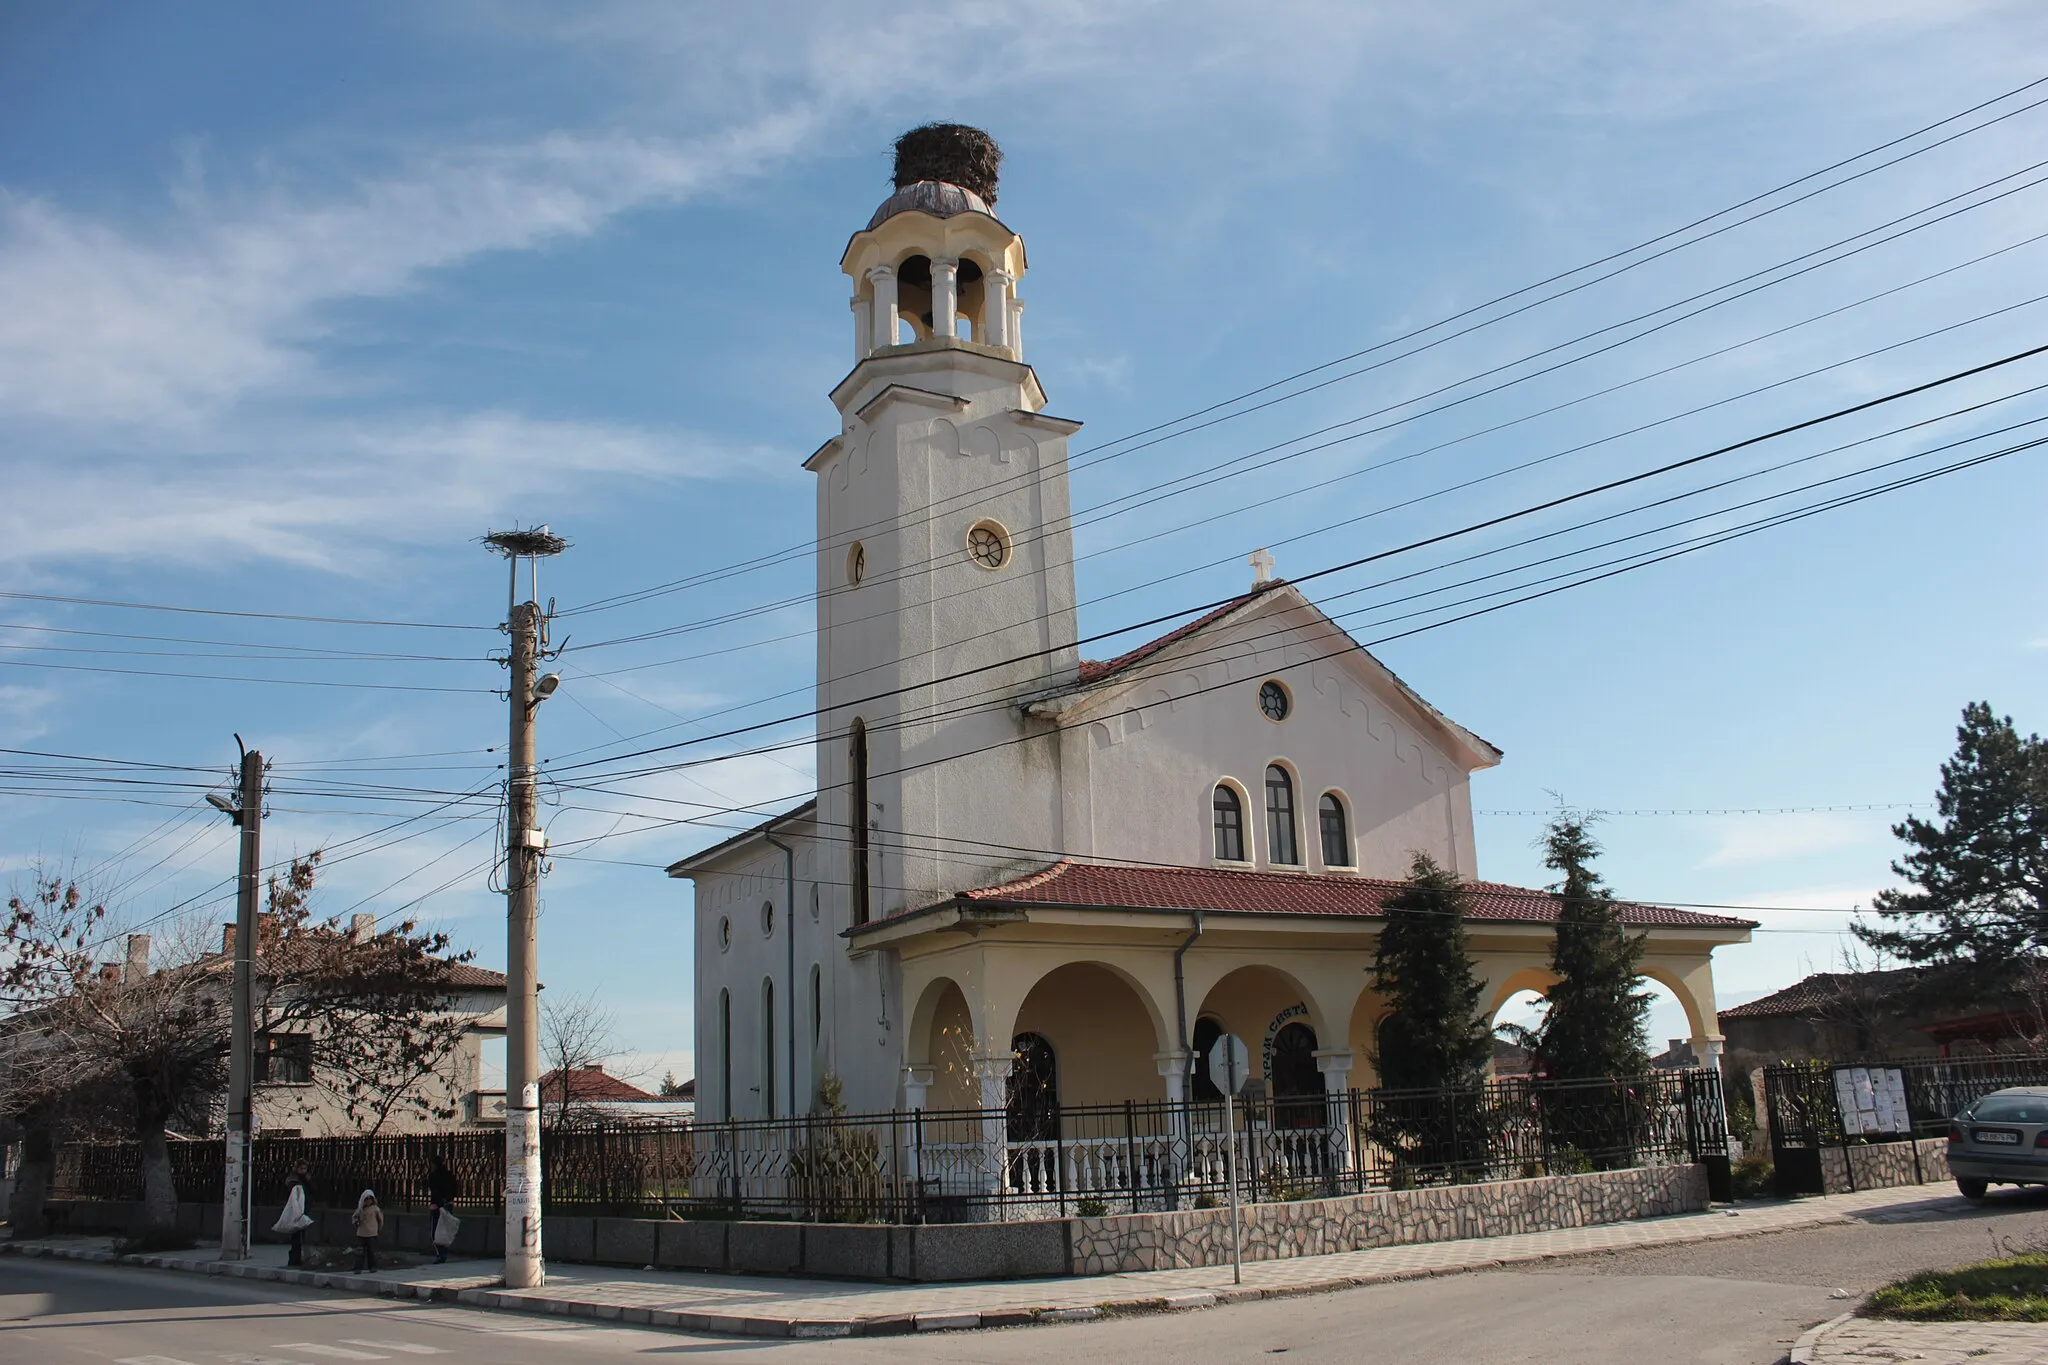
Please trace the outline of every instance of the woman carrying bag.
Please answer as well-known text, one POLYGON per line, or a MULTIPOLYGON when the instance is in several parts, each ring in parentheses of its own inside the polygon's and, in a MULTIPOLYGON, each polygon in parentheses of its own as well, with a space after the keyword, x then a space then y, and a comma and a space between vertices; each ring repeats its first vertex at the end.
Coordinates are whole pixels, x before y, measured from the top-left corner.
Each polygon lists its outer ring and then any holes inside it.
POLYGON ((430 1154, 427 1181, 429 1210, 432 1217, 432 1235, 436 1263, 446 1263, 448 1252, 459 1230, 460 1222, 452 1210, 453 1203, 459 1196, 459 1186, 439 1153, 430 1154))
POLYGON ((302 1160, 294 1166, 289 1179, 288 1193, 284 1208, 273 1228, 274 1232, 286 1235, 290 1238, 287 1267, 299 1267, 304 1265, 304 1234, 314 1221, 307 1211, 309 1183, 309 1172, 302 1160))

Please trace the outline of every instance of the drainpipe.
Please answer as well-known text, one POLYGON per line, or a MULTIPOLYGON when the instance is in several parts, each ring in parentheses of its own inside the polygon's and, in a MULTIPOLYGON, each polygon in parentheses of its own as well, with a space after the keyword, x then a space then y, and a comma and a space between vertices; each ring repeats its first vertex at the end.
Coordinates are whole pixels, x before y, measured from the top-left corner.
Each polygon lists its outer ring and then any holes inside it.
POLYGON ((795 932, 797 916, 794 894, 794 849, 773 836, 774 821, 763 830, 764 841, 783 852, 785 860, 785 935, 787 951, 787 1025, 786 1029, 788 1080, 790 1102, 788 1113, 793 1118, 798 1114, 796 1061, 797 1055, 797 998, 795 932))
POLYGON ((1174 954, 1174 975, 1179 1045, 1180 1051, 1184 1054, 1189 1053, 1190 1043, 1186 1016, 1183 962, 1185 954, 1202 935, 1204 930, 1204 912, 1196 909, 1193 913, 1193 925, 1191 933, 1174 954))

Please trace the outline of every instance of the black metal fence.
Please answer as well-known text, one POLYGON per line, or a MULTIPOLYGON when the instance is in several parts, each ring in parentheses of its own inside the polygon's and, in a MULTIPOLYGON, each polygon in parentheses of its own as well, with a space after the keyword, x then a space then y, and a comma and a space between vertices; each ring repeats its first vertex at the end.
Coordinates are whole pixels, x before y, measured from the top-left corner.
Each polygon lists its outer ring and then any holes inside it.
POLYGON ((2011 1086, 2048 1085, 2048 1054, 1989 1054, 1964 1058, 1919 1058, 1847 1062, 1803 1061, 1772 1064, 1764 1069, 1766 1106, 1774 1147, 1815 1148, 1889 1138, 1945 1136, 1949 1120, 1987 1093, 2011 1086), (1891 1134, 1852 1132, 1841 1105, 1837 1074, 1853 1069, 1896 1069, 1902 1073, 1906 1115, 1891 1134))
POLYGON ((1823 1061, 1782 1062, 1764 1067, 1764 1103, 1778 1188, 1783 1193, 1820 1193, 1823 1189, 1821 1151, 1880 1142, 1945 1136, 1950 1119, 1989 1092, 2012 1086, 2048 1085, 2048 1054, 1989 1054, 1964 1058, 1881 1059, 1842 1063, 1823 1061), (1852 1089, 1858 1069, 1868 1075, 1896 1070, 1902 1083, 1896 1103, 1886 1104, 1887 1122, 1873 1123, 1868 1116, 1859 1117, 1843 1100, 1845 1085, 1852 1089))
MULTIPOLYGON (((481 1130, 433 1135, 316 1138, 258 1137, 252 1145, 252 1191, 257 1202, 282 1201, 292 1170, 304 1163, 314 1206, 351 1207, 362 1189, 373 1188, 386 1209, 426 1208, 429 1158, 438 1154, 457 1181, 457 1208, 485 1209, 502 1207, 506 1140, 501 1132, 481 1130)), ((562 1212, 637 1213, 688 1197, 692 1170, 692 1130, 682 1126, 592 1125, 542 1133, 543 1188, 547 1206, 562 1212)), ((138 1149, 133 1143, 71 1144, 59 1150, 52 1188, 57 1198, 139 1200, 142 1188, 138 1149)), ((213 1203, 221 1198, 224 1178, 223 1143, 217 1140, 173 1140, 169 1145, 173 1178, 181 1200, 213 1203)))
MULTIPOLYGON (((1006 1111, 921 1111, 704 1123, 689 1128, 593 1127, 543 1133, 544 1202, 549 1210, 645 1216, 775 1217, 846 1222, 961 1222, 1211 1207, 1226 1200, 1231 1156, 1246 1200, 1270 1201, 1691 1162, 1727 1156, 1727 1132, 1718 1072, 1687 1071, 1596 1081, 1507 1080, 1458 1091, 1363 1091, 1234 1106, 1230 1123, 1220 1103, 1053 1106, 1021 1135, 1006 1111)), ((316 1203, 346 1206, 368 1185, 388 1207, 422 1207, 428 1154, 437 1152, 456 1174, 465 1207, 496 1207, 502 1196, 503 1138, 481 1132, 434 1137, 257 1139, 254 1175, 257 1198, 280 1197, 294 1163, 307 1163, 316 1203)), ((141 1192, 133 1146, 66 1148, 58 1168, 59 1195, 132 1200, 141 1192)), ((212 1142, 173 1143, 173 1167, 182 1199, 219 1199, 222 1145, 212 1142)))

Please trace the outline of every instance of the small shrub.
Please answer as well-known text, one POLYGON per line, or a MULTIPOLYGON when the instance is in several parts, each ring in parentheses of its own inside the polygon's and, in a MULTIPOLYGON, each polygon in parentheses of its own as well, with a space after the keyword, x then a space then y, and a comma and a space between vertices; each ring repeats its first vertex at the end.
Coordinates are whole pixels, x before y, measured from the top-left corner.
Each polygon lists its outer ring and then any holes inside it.
POLYGON ((1192 1207, 1197 1210, 1214 1210, 1221 1206, 1220 1202, 1215 1195, 1208 1193, 1203 1193, 1196 1196, 1192 1207))
POLYGON ((1774 1191, 1775 1181, 1774 1165, 1768 1156, 1760 1152, 1746 1154, 1732 1165, 1733 1190, 1735 1199, 1751 1199, 1770 1196, 1774 1191))
POLYGON ((1076 1203, 1076 1212, 1078 1216, 1086 1218, 1099 1218, 1107 1216, 1108 1208, 1105 1202, 1096 1198, 1083 1198, 1076 1203))

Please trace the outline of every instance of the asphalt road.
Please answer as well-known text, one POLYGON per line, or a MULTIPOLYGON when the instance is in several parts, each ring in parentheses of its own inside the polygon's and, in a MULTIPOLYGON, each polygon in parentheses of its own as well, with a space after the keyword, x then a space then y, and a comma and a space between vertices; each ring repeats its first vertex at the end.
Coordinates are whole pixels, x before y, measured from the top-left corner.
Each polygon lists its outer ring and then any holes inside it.
POLYGON ((632 1357, 771 1356, 776 1365, 1112 1359, 1119 1365, 1183 1365, 1284 1356, 1299 1362, 1485 1362, 1489 1365, 1643 1365, 1647 1362, 1760 1365, 1779 1360, 1800 1331, 1845 1309, 1835 1289, 1856 1296, 1918 1268, 1959 1264, 2010 1248, 2048 1245, 2048 1191, 1999 1192, 1979 1206, 1945 1194, 1865 1222, 1735 1240, 1578 1258, 1530 1269, 1493 1271, 1171 1315, 983 1332, 814 1343, 747 1342, 329 1294, 159 1272, 42 1261, 0 1260, 0 1307, 22 1295, 49 1295, 47 1311, 21 1322, 0 1322, 0 1365, 318 1365, 375 1360, 461 1365, 598 1362, 632 1357))

